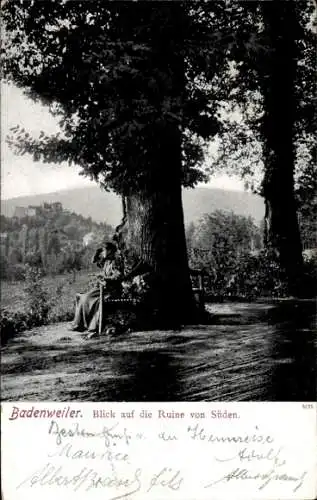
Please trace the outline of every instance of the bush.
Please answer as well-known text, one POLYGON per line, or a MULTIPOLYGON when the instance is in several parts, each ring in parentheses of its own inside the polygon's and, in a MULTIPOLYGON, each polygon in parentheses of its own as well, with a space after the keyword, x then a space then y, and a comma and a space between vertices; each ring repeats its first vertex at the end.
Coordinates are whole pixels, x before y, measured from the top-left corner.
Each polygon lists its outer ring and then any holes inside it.
POLYGON ((45 289, 43 285, 43 273, 40 269, 26 265, 26 270, 25 279, 26 283, 25 290, 27 298, 27 308, 29 313, 33 319, 34 324, 44 324, 47 322, 49 311, 51 307, 49 294, 45 289))
POLYGON ((26 265, 21 263, 11 264, 9 262, 7 270, 6 275, 7 278, 15 281, 24 281, 26 277, 26 265))
POLYGON ((1 340, 1 344, 6 344, 7 340, 17 333, 21 332, 27 329, 31 326, 30 319, 26 313, 22 312, 13 312, 3 308, 0 312, 0 326, 1 340))
POLYGON ((259 263, 257 257, 251 254, 251 249, 260 251, 261 241, 261 231, 254 223, 252 219, 229 212, 218 210, 210 214, 206 214, 196 225, 191 225, 187 231, 187 245, 189 252, 189 263, 191 268, 205 268, 212 277, 210 293, 219 299, 227 297, 246 296, 253 295, 257 292, 253 288, 256 278, 254 277, 259 263))
POLYGON ((218 300, 229 299, 234 299, 253 300, 260 297, 282 297, 287 295, 286 277, 280 269, 275 255, 271 252, 264 250, 255 255, 245 252, 227 261, 222 262, 216 270, 211 264, 204 266, 211 276, 211 285, 207 293, 210 299, 215 298, 218 300))
POLYGON ((25 264, 25 284, 24 288, 25 298, 25 310, 13 311, 8 308, 4 308, 0 310, 0 326, 1 340, 2 344, 6 343, 8 339, 12 337, 16 334, 28 329, 45 324, 71 319, 74 310, 72 297, 68 300, 61 300, 65 284, 61 282, 53 285, 50 283, 45 284, 45 279, 43 275, 43 271, 25 264))
POLYGON ((275 254, 267 250, 263 250, 257 255, 245 255, 238 261, 234 275, 235 291, 236 295, 251 300, 260 297, 270 296, 271 297, 281 297, 287 295, 286 277, 280 268, 275 254))

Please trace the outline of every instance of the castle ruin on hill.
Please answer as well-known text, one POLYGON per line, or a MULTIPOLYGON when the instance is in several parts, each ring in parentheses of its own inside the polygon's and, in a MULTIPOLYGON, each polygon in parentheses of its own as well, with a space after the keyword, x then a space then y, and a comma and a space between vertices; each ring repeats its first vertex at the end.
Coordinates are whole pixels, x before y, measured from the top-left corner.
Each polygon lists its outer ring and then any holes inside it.
POLYGON ((34 217, 41 214, 48 213, 57 213, 63 211, 63 207, 61 202, 55 202, 51 203, 43 202, 42 205, 37 206, 33 205, 30 205, 26 207, 20 206, 16 206, 13 217, 20 219, 27 217, 34 217))

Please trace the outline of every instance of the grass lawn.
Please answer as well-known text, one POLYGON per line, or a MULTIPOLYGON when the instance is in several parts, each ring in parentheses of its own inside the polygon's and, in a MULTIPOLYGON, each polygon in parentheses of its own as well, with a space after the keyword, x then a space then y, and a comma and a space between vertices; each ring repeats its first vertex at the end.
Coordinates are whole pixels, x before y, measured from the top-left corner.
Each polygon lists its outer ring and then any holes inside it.
MULTIPOLYGON (((74 312, 74 302, 76 293, 86 291, 90 288, 90 284, 93 278, 92 272, 82 271, 75 274, 66 274, 55 276, 48 276, 43 278, 42 283, 44 291, 48 293, 51 304, 50 321, 57 321, 70 318, 74 312)), ((22 281, 16 282, 2 281, 1 286, 1 307, 12 312, 27 312, 28 308, 28 299, 26 289, 26 283, 22 281)))

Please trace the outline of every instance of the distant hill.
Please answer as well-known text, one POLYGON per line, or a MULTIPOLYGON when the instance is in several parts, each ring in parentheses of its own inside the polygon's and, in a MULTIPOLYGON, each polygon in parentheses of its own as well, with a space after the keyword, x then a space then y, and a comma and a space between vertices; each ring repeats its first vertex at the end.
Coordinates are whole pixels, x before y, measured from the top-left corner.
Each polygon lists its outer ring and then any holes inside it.
MULTIPOLYGON (((97 186, 58 191, 52 193, 18 197, 1 201, 1 214, 10 217, 14 214, 15 207, 19 206, 38 205, 44 202, 52 203, 57 201, 61 202, 64 208, 80 214, 85 217, 91 217, 94 221, 106 223, 115 226, 120 222, 122 213, 121 202, 120 197, 110 192, 104 192, 97 186)), ((196 188, 192 190, 183 190, 183 196, 185 223, 187 224, 200 218, 203 214, 212 212, 217 209, 228 210, 233 210, 236 214, 250 216, 258 223, 264 217, 264 206, 263 199, 250 193, 208 188, 196 188)))
POLYGON ((114 226, 119 223, 121 216, 121 199, 113 193, 103 191, 97 186, 83 188, 78 188, 36 195, 19 197, 1 201, 1 214, 12 217, 16 206, 40 205, 44 202, 52 203, 58 201, 60 201, 65 209, 72 211, 85 217, 90 217, 97 222, 105 222, 114 226))

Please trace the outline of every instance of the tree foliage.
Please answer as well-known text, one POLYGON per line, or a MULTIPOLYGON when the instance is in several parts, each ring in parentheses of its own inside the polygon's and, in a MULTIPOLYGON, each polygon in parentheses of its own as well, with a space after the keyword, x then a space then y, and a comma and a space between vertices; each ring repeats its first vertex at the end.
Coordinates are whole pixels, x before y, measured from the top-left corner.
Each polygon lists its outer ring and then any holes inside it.
MULTIPOLYGON (((284 270, 280 268, 279 261, 275 253, 263 247, 263 227, 256 226, 250 217, 239 216, 233 212, 217 211, 207 214, 199 221, 189 225, 186 232, 190 266, 194 269, 206 270, 205 286, 209 300, 227 300, 244 299, 251 300, 261 297, 285 297, 289 294, 287 277, 284 270)), ((306 297, 314 297, 316 292, 316 254, 308 255, 304 265, 303 279, 306 297)))
POLYGON ((211 276, 212 290, 217 296, 228 295, 230 286, 237 280, 237 275, 242 273, 242 268, 247 268, 253 255, 257 255, 262 247, 262 236, 260 230, 254 223, 251 217, 247 217, 220 210, 214 212, 209 214, 205 214, 199 222, 191 224, 187 230, 187 239, 190 265, 195 269, 204 269, 211 276))
POLYGON ((228 35, 226 31, 226 13, 219 1, 201 5, 178 2, 89 2, 56 0, 52 2, 13 0, 4 7, 3 16, 6 33, 3 51, 3 72, 5 77, 26 90, 27 95, 50 106, 50 110, 58 117, 61 133, 49 138, 43 131, 39 138, 32 138, 27 131, 15 127, 9 140, 19 153, 32 153, 35 160, 76 163, 82 167, 85 174, 122 193, 134 188, 139 189, 148 177, 154 150, 158 147, 156 137, 166 128, 173 134, 173 129, 181 130, 183 175, 182 182, 187 186, 205 178, 200 168, 203 158, 205 141, 219 132, 221 125, 217 112, 222 92, 218 73, 228 71, 225 55, 225 47, 220 40, 228 35), (175 67, 179 73, 178 82, 175 76, 175 67))
MULTIPOLYGON (((61 134, 49 138, 43 133, 39 139, 30 137, 27 131, 16 128, 10 139, 20 153, 31 152, 37 160, 74 162, 82 166, 86 174, 121 192, 128 183, 141 181, 147 163, 146 154, 162 122, 178 123, 182 129, 183 161, 183 184, 191 185, 205 177, 201 169, 207 138, 216 138, 218 146, 218 156, 211 169, 227 166, 243 175, 256 189, 260 184, 251 180, 262 162, 261 116, 263 111, 262 89, 267 77, 267 56, 270 52, 270 42, 264 28, 261 2, 204 2, 192 4, 179 2, 173 7, 170 2, 91 2, 55 0, 49 3, 36 0, 13 0, 5 5, 2 15, 6 34, 3 45, 3 75, 26 90, 28 95, 47 104, 60 121, 61 134), (182 60, 185 83, 182 95, 173 93, 173 77, 160 69, 163 40, 167 51, 172 51, 182 60)), ((316 115, 315 40, 312 20, 315 6, 313 0, 291 2, 296 12, 297 24, 293 31, 297 53, 296 80, 296 119, 294 140, 297 148, 297 176, 299 189, 304 189, 306 177, 301 175, 303 158, 313 164, 315 157, 312 139, 316 131, 316 115)))

